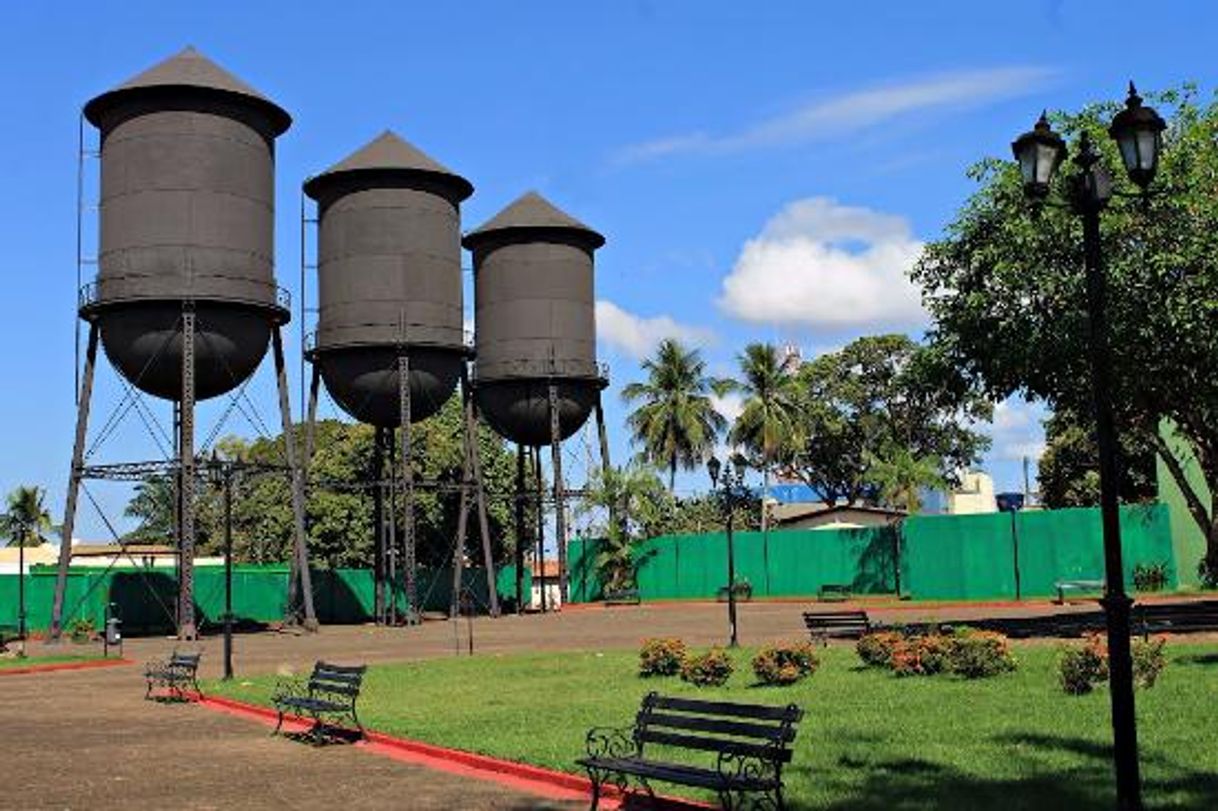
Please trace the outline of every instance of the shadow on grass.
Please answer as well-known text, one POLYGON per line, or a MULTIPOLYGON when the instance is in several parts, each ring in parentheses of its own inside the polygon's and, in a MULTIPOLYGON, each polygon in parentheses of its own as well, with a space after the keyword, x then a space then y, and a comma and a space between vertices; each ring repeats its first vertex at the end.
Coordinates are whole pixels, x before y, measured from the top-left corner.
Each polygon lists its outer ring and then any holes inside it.
POLYGON ((1181 664, 1186 665, 1218 666, 1218 653, 1209 653, 1205 654, 1192 654, 1179 656, 1174 660, 1181 664))

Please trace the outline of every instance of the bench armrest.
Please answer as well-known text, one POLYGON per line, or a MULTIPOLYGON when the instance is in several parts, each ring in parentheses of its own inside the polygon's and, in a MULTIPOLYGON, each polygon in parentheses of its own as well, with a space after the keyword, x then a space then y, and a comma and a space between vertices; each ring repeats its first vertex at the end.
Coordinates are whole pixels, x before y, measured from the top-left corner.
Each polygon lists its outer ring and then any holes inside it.
POLYGON ((772 757, 739 754, 734 752, 720 752, 716 761, 716 770, 723 779, 730 782, 746 781, 776 781, 780 780, 782 762, 779 756, 783 750, 782 745, 775 742, 766 747, 774 751, 772 757))
POLYGON ((594 727, 588 731, 585 742, 587 755, 592 758, 615 758, 639 756, 641 752, 641 746, 635 736, 635 727, 618 728, 608 727, 594 727))

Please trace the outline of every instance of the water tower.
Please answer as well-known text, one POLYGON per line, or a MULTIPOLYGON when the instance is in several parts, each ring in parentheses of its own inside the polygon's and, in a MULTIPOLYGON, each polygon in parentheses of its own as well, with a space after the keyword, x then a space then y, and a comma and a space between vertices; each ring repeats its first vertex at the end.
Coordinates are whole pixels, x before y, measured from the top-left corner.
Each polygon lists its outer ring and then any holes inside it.
MULTIPOLYGON (((581 428, 594 409, 597 415, 602 463, 608 467, 608 452, 600 394, 609 382, 596 359, 594 252, 606 242, 602 235, 558 209, 535 192, 528 192, 463 239, 463 245, 474 254, 476 331, 475 392, 480 414, 496 432, 523 448, 551 447, 561 599, 567 599, 566 535, 561 443, 581 428)), ((518 464, 518 490, 522 488, 523 467, 518 464)))
POLYGON ((84 452, 98 343, 116 370, 137 390, 174 403, 176 459, 169 465, 178 480, 178 543, 181 556, 178 609, 179 635, 186 639, 196 636, 193 593, 195 454, 195 403, 235 390, 255 372, 271 344, 274 354, 287 459, 293 482, 294 546, 290 606, 300 579, 306 625, 315 624, 303 529, 303 502, 295 463, 280 328, 290 320, 286 295, 276 286, 273 267, 275 139, 289 128, 292 119, 283 109, 193 49, 189 48, 86 103, 83 116, 100 130, 100 229, 97 279, 81 291, 79 314, 89 327, 52 620, 52 634, 60 632, 71 540, 81 480, 90 476, 84 452))
MULTIPOLYGON (((413 509, 415 484, 409 426, 436 414, 465 378, 470 349, 464 339, 459 204, 473 193, 472 185, 393 133, 387 131, 334 166, 304 182, 304 192, 317 202, 318 321, 315 339, 307 354, 315 369, 308 408, 310 427, 314 423, 319 377, 337 404, 353 418, 376 426, 376 470, 389 457, 390 523, 394 514, 392 493, 401 488, 404 494, 403 561, 411 621, 418 620, 413 509), (393 463, 396 431, 400 431, 400 465, 393 463)), ((396 579, 396 528, 381 521, 385 488, 377 471, 375 481, 377 617, 392 622, 395 602, 389 601, 389 617, 383 617, 385 568, 388 561, 390 583, 396 579)), ((471 419, 465 419, 466 474, 461 485, 460 536, 464 535, 468 486, 474 486, 483 519, 483 540, 493 613, 498 614, 485 506, 471 419)), ((458 541, 456 558, 462 558, 462 536, 458 541)))

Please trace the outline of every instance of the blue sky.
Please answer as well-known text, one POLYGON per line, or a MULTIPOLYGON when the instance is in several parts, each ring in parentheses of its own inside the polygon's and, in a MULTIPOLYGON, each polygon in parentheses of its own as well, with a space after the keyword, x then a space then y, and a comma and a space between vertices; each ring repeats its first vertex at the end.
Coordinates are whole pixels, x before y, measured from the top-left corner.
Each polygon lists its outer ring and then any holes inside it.
MULTIPOLYGON (((726 3, 692 2, 404 4, 221 3, 7 4, 0 13, 0 80, 6 113, 0 133, 6 317, 0 320, 6 390, 0 401, 0 492, 25 482, 45 486, 55 515, 60 514, 73 426, 76 141, 79 110, 84 101, 191 43, 286 108, 296 121, 278 145, 277 263, 280 283, 295 291, 299 262, 299 185, 306 176, 335 162, 388 126, 470 180, 478 190, 462 210, 465 227, 473 227, 532 187, 609 237, 597 260, 601 352, 614 378, 607 403, 614 454, 628 454, 618 392, 659 337, 674 334, 701 345, 715 372, 727 373, 742 345, 756 339, 796 343, 807 356, 842 345, 854 336, 888 330, 918 331, 926 323, 902 274, 923 241, 935 238, 972 188, 963 170, 982 155, 1007 155, 1008 144, 1041 110, 1118 96, 1129 77, 1148 90, 1195 79, 1207 94, 1218 85, 1212 45, 1218 14, 1207 2, 1160 3, 1148 14, 1134 2, 1031 2, 1023 3, 726 3)), ((1002 489, 1020 486, 1019 458, 1040 444, 1039 412, 1013 402, 1000 409, 988 468, 1002 489)), ((95 457, 99 461, 150 457, 157 451, 136 419, 129 419, 95 457)), ((275 424, 273 389, 265 368, 249 392, 266 423, 275 424)), ((106 368, 99 377, 95 429, 122 393, 106 368)), ((78 535, 103 538, 108 531, 86 502, 78 535)), ((99 484, 94 495, 111 509, 126 500, 122 489, 99 484)), ((203 408, 201 434, 209 430, 223 403, 203 408)), ((684 491, 704 486, 700 470, 678 481, 684 491)), ((567 450, 575 466, 585 455, 578 440, 567 450)), ((254 429, 238 418, 225 429, 249 434, 254 429)), ((153 411, 167 424, 168 405, 152 402, 153 411)), ((287 352, 299 357, 294 324, 287 352)))

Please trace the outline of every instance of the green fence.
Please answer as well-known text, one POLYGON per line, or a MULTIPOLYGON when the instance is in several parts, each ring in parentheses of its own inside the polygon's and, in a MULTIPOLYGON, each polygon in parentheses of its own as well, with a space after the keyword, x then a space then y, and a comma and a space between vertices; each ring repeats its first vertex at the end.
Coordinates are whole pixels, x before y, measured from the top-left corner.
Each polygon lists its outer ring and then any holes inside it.
MULTIPOLYGON (((848 585, 855 594, 890 594, 896 591, 899 558, 901 594, 920 599, 1014 599, 1017 567, 1022 596, 1041 597, 1055 594, 1054 583, 1064 579, 1103 579, 1104 571, 1099 511, 1094 509, 1061 510, 1002 513, 956 516, 923 516, 907 519, 899 529, 893 526, 832 530, 790 530, 734 533, 736 578, 748 580, 755 597, 809 596, 826 584, 848 585)), ((712 599, 726 583, 726 538, 722 533, 658 537, 642 542, 636 552, 639 591, 643 599, 712 599)), ((1136 564, 1167 564, 1169 589, 1178 585, 1167 510, 1161 505, 1123 507, 1120 513, 1127 582, 1136 564)), ((603 597, 595 561, 601 547, 598 540, 576 539, 570 543, 571 602, 591 602, 603 597)))
MULTIPOLYGON (((112 604, 127 633, 160 632, 174 627, 173 616, 178 584, 173 571, 116 567, 108 570, 73 569, 69 574, 65 596, 65 624, 82 617, 101 627, 108 601, 112 604)), ((371 570, 356 569, 312 570, 314 600, 319 622, 333 624, 371 622, 374 616, 374 582, 371 570)), ((288 578, 287 566, 236 566, 233 573, 233 611, 237 622, 273 622, 284 616, 288 578)), ((27 626, 34 632, 49 629, 56 572, 55 567, 33 567, 26 579, 27 626)), ((201 626, 220 624, 224 609, 224 570, 219 567, 200 567, 195 570, 195 611, 201 626)), ((419 570, 418 586, 424 611, 448 611, 452 589, 452 569, 419 570)), ((18 575, 0 575, 0 625, 16 625, 18 612, 18 575)), ((489 600, 486 579, 483 569, 464 569, 462 587, 468 590, 477 606, 484 609, 489 600)), ((502 601, 514 598, 515 568, 508 566, 497 571, 497 591, 502 601)), ((400 612, 409 607, 401 574, 393 592, 400 612)), ((530 572, 524 572, 524 590, 526 602, 531 588, 530 572)))

